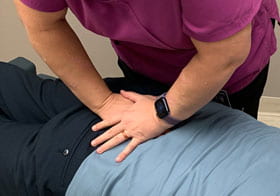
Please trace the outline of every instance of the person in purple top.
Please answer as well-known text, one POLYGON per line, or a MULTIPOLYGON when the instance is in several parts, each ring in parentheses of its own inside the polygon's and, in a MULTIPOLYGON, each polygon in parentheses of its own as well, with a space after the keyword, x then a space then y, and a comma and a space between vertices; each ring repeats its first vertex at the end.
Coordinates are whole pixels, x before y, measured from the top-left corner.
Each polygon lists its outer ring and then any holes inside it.
POLYGON ((190 117, 199 109, 210 101, 222 90, 228 93, 231 106, 257 117, 258 103, 264 87, 270 57, 276 50, 276 41, 271 20, 279 20, 278 10, 275 0, 207 0, 203 1, 191 0, 172 1, 168 0, 93 0, 89 1, 69 0, 15 0, 16 7, 32 44, 42 58, 55 73, 78 98, 84 104, 92 111, 101 117, 102 121, 92 127, 93 131, 97 131, 103 128, 110 127, 106 132, 92 141, 91 146, 101 145, 96 152, 101 153, 131 138, 125 149, 116 157, 116 161, 120 162, 142 142, 160 135, 179 122, 190 117), (160 96, 145 95, 126 91, 114 93, 110 90, 94 67, 78 38, 67 22, 65 15, 69 9, 73 12, 84 27, 93 32, 111 39, 113 47, 119 58, 119 64, 123 70, 126 77, 130 80, 155 82, 167 87, 167 92, 160 96))

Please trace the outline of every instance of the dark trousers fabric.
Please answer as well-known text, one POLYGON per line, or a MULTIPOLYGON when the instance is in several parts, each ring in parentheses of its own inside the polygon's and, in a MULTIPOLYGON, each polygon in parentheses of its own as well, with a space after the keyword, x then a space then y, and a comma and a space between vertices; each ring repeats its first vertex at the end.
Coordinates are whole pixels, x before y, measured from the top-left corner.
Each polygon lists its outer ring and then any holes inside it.
POLYGON ((229 98, 231 105, 233 108, 241 110, 257 119, 259 106, 261 96, 262 96, 263 92, 267 79, 269 67, 269 63, 256 78, 246 87, 240 91, 233 94, 229 95, 229 98))
MULTIPOLYGON (((263 92, 266 83, 268 72, 269 64, 267 64, 267 65, 257 77, 248 86, 236 93, 229 95, 228 94, 228 98, 232 108, 244 111, 246 113, 257 119, 259 104, 260 98, 263 92)), ((158 84, 159 87, 160 85, 160 91, 167 91, 170 87, 166 85, 162 84, 159 83, 151 79, 141 75, 137 73, 132 70, 120 59, 119 58, 118 62, 121 69, 126 77, 127 78, 131 81, 136 81, 145 82, 151 84, 158 84)), ((214 100, 218 100, 220 99, 216 99, 214 100)))
MULTIPOLYGON (((60 80, 43 80, 12 65, 5 63, 0 63, 0 173, 0 196, 35 196, 39 195, 44 196, 57 196, 64 195, 68 185, 81 163, 96 148, 90 147, 90 141, 105 131, 105 129, 96 133, 91 131, 91 126, 100 120, 100 118, 83 105, 69 90, 60 80)), ((163 92, 157 84, 147 84, 146 81, 138 81, 134 83, 124 78, 109 78, 105 80, 112 91, 117 92, 121 89, 133 91, 144 94, 160 94, 163 92)))
MULTIPOLYGON (((80 102, 60 80, 43 80, 12 65, 5 63, 0 63, 0 178, 0 196, 22 196, 53 195, 55 196, 64 195, 68 185, 81 163, 96 148, 90 147, 90 141, 105 131, 91 132, 91 126, 101 119, 93 113, 80 102)), ((126 77, 124 78, 108 78, 104 80, 113 92, 117 92, 121 89, 133 91, 143 94, 159 95, 167 91, 169 87, 133 72, 121 61, 118 62, 126 77)), ((267 67, 253 83, 241 91, 230 96, 231 103, 234 108, 242 109, 246 112, 251 111, 251 107, 255 110, 265 82, 267 74, 267 67)))
POLYGON ((89 145, 92 138, 95 138, 99 133, 90 132, 90 127, 100 119, 82 105, 64 85, 60 80, 42 80, 34 75, 27 73, 16 67, 5 63, 0 63, 0 107, 1 108, 0 127, 0 196, 7 196, 64 195, 67 186, 76 170, 87 155, 95 149, 89 145))

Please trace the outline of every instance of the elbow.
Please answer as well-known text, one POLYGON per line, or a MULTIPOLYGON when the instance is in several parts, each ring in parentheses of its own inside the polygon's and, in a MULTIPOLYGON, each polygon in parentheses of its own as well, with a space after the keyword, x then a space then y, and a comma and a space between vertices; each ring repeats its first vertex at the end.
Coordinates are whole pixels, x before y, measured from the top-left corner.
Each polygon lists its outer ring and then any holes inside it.
POLYGON ((235 52, 228 56, 228 62, 227 64, 234 69, 236 69, 246 62, 247 59, 250 53, 251 49, 251 41, 248 41, 241 45, 243 45, 243 46, 238 48, 235 52))
POLYGON ((250 53, 250 48, 244 49, 242 49, 239 54, 238 54, 233 57, 229 58, 229 60, 227 64, 229 66, 234 69, 234 70, 238 68, 243 64, 245 63, 250 53))

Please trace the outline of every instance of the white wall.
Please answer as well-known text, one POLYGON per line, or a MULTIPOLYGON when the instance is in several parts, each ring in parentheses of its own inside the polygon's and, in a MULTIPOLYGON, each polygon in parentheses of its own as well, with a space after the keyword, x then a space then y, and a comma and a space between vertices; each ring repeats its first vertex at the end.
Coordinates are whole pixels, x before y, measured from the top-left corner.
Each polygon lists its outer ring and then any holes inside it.
MULTIPOLYGON (((278 48, 278 49, 271 59, 271 65, 269 71, 268 80, 264 91, 264 95, 269 96, 276 97, 280 97, 280 28, 278 24, 275 29, 275 31, 277 36, 278 44, 277 42, 278 48)), ((280 3, 278 4, 279 6, 280 4, 280 3)))
MULTIPOLYGON (((27 38, 27 36, 19 19, 16 13, 15 7, 12 0, 0 0, 0 61, 7 61, 14 58, 18 56, 22 56, 27 58, 33 61, 36 65, 38 73, 42 73, 53 74, 32 48, 27 38)), ((68 14, 69 21, 74 28, 83 43, 91 58, 93 62, 102 76, 120 76, 121 72, 116 65, 117 58, 113 51, 111 46, 109 40, 102 37, 94 34, 82 28, 76 19, 72 14, 68 14)))
MULTIPOLYGON (((43 73, 52 74, 46 65, 41 60, 32 48, 28 41, 22 25, 19 20, 12 0, 0 0, 0 61, 7 61, 18 56, 23 56, 33 61, 37 66, 38 73, 43 73)), ((68 17, 71 24, 80 38, 89 54, 93 62, 102 76, 120 76, 121 73, 116 64, 117 58, 112 49, 109 40, 94 34, 82 28, 73 15, 69 14, 68 17)), ((263 95, 270 96, 280 97, 280 50, 278 50, 276 54, 272 57, 268 81, 263 95)), ((280 29, 278 26, 276 29, 278 40, 278 48, 280 48, 280 29)), ((280 0, 277 0, 279 6, 280 4, 280 0)))

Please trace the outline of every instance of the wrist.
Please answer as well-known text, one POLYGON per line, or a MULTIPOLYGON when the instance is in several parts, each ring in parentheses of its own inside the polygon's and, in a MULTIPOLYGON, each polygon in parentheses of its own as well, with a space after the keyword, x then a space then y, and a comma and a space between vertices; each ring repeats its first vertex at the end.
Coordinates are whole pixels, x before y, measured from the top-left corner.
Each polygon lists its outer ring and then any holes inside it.
POLYGON ((115 94, 111 91, 109 91, 105 93, 104 91, 104 93, 102 97, 103 98, 100 98, 98 102, 99 103, 95 102, 95 105, 92 106, 92 110, 98 114, 101 112, 99 111, 102 111, 106 106, 107 105, 113 101, 112 98, 113 100, 113 96, 111 95, 115 94))
POLYGON ((161 95, 155 100, 154 106, 156 111, 156 115, 160 120, 164 121, 169 124, 171 125, 175 125, 182 121, 172 116, 171 117, 171 113, 170 108, 168 104, 168 100, 166 98, 166 93, 165 93, 161 95))

